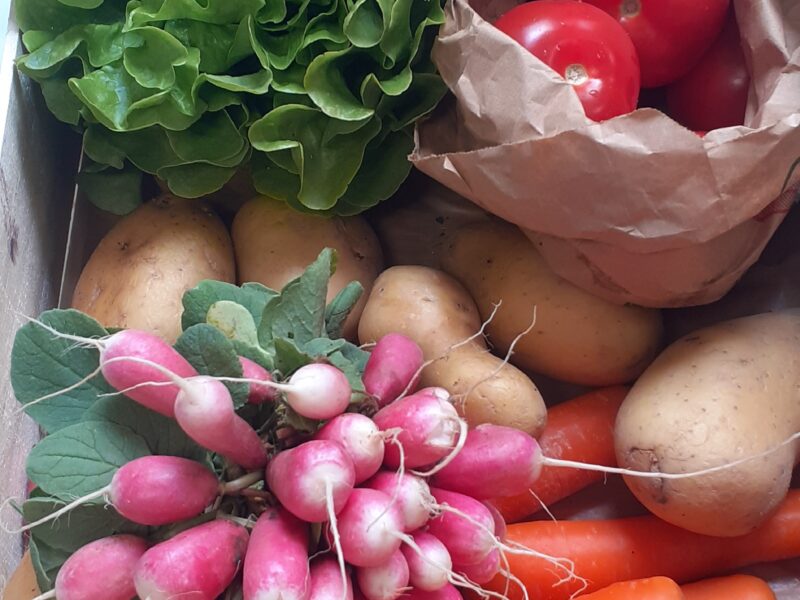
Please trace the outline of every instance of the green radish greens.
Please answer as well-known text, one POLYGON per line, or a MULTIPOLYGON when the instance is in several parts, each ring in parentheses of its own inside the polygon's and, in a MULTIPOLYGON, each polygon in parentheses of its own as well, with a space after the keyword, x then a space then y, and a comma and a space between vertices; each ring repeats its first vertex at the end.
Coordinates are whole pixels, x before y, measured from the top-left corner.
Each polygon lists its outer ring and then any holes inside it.
POLYGON ((438 26, 445 20, 439 0, 127 0, 15 0, 15 12, 28 53, 18 59, 18 69, 38 82, 53 115, 83 132, 86 158, 80 178, 82 186, 99 207, 123 215, 139 204, 142 172, 159 176, 180 197, 199 197, 218 190, 240 169, 248 168, 258 192, 286 201, 296 209, 331 214, 357 214, 389 197, 409 173, 413 123, 434 108, 446 91, 430 60, 429 51, 438 26))

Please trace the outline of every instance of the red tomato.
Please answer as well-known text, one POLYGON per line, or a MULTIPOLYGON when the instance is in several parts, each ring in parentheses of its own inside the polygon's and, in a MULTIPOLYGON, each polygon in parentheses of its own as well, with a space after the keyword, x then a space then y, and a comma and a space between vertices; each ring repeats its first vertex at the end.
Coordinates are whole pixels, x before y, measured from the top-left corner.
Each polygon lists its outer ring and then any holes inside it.
POLYGON ((700 60, 700 62, 684 77, 667 88, 667 111, 670 116, 690 129, 708 131, 719 128, 743 124, 747 101, 750 78, 747 69, 735 19, 731 15, 717 41, 700 60))
POLYGON ((600 121, 630 112, 636 108, 639 91, 639 66, 634 46, 622 27, 605 13, 593 6, 572 0, 539 0, 519 5, 504 14, 495 22, 495 26, 515 40, 573 85, 589 118, 600 121))
POLYGON ((626 29, 636 48, 640 63, 642 88, 656 87, 670 83, 687 73, 711 45, 723 27, 730 0, 584 0, 602 9, 618 21, 626 29))

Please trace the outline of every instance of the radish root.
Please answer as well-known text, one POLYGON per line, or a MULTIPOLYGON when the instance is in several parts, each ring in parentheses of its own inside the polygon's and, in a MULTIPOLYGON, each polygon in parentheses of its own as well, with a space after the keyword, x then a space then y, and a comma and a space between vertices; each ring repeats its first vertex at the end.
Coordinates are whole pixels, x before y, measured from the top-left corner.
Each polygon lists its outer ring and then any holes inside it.
MULTIPOLYGON (((464 512, 443 503, 444 504, 436 504, 431 507, 434 513, 449 512, 462 518, 482 531, 490 535, 493 539, 494 546, 500 551, 502 558, 506 553, 510 554, 532 556, 546 561, 565 574, 555 585, 555 587, 574 580, 582 583, 581 591, 588 586, 588 581, 578 575, 575 571, 574 562, 567 558, 561 557, 553 557, 511 541, 504 542, 497 537, 493 531, 464 512)), ((507 565, 507 558, 503 561, 507 565)))
POLYGON ((99 498, 103 498, 107 501, 106 496, 110 490, 110 485, 79 498, 73 501, 61 508, 40 519, 15 530, 10 530, 3 526, 5 532, 11 534, 18 534, 27 531, 36 527, 55 520, 79 506, 86 503, 99 498))
MULTIPOLYGON (((535 327, 537 319, 537 307, 534 306, 531 321, 527 328, 517 335, 512 341, 501 363, 486 377, 472 384, 465 393, 457 395, 461 406, 478 387, 496 376, 508 365, 513 354, 516 346, 522 338, 529 334, 535 327)), ((486 323, 486 326, 494 316, 500 304, 498 303, 486 323)))
POLYGON ((676 480, 703 476, 727 470, 748 462, 770 456, 784 447, 800 439, 800 432, 796 432, 776 445, 762 452, 741 458, 731 462, 699 470, 682 473, 674 473, 639 471, 617 467, 611 467, 561 459, 542 457, 542 464, 549 467, 562 468, 572 468, 633 477, 656 479, 676 480))
POLYGON ((332 486, 330 482, 326 481, 325 491, 326 499, 326 507, 328 515, 328 519, 336 553, 342 580, 342 600, 347 600, 348 581, 339 532, 334 507, 334 503, 332 491, 332 486))

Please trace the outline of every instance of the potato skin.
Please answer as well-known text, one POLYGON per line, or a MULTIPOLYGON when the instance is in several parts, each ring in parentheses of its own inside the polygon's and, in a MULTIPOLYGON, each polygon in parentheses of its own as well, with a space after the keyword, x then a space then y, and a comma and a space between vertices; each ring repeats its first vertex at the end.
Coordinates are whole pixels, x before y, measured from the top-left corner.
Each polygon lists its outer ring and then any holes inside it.
POLYGON ((328 295, 329 301, 351 281, 360 281, 365 291, 345 324, 344 338, 356 339, 358 320, 373 283, 383 267, 383 256, 377 236, 362 217, 325 217, 297 212, 285 203, 262 196, 250 200, 237 213, 232 226, 232 234, 236 256, 239 283, 257 282, 279 291, 288 282, 301 275, 307 266, 314 261, 325 247, 337 249, 337 269, 331 280, 328 295))
POLYGON ((199 200, 188 200, 169 195, 163 195, 144 204, 118 222, 101 241, 84 267, 74 292, 71 306, 88 314, 105 326, 148 330, 173 343, 181 333, 182 298, 183 293, 206 278, 233 283, 235 279, 234 255, 230 237, 222 221, 199 200))
MULTIPOLYGON (((362 343, 373 342, 389 332, 402 332, 421 346, 426 360, 443 356, 452 345, 463 341, 478 332, 482 323, 475 304, 464 288, 454 279, 441 271, 421 266, 397 266, 384 271, 376 280, 359 324, 359 338, 362 343)), ((537 437, 546 423, 546 408, 537 388, 526 375, 511 365, 501 366, 501 359, 489 353, 483 340, 479 338, 453 351, 423 370, 420 386, 442 386, 455 396, 471 393, 455 405, 471 426, 488 423, 515 427, 537 437), (490 380, 484 381, 499 369, 490 380)))
MULTIPOLYGON (((619 466, 631 469, 675 473, 696 471, 728 463, 775 448, 800 429, 800 311, 756 315, 721 323, 686 336, 670 345, 636 381, 618 413, 615 431, 615 443, 619 466)), ((764 457, 709 475, 673 480, 626 477, 626 482, 637 498, 659 517, 678 526, 709 536, 742 536, 759 525, 785 497, 800 447, 795 441, 764 457)))
POLYGON ((496 220, 464 226, 451 237, 448 249, 442 256, 442 269, 460 281, 474 298, 483 319, 487 318, 499 300, 503 302, 486 331, 499 353, 505 353, 513 340, 529 326, 536 306, 536 324, 534 330, 519 341, 511 361, 518 367, 566 382, 589 386, 606 386, 627 383, 636 378, 653 359, 658 349, 663 331, 660 311, 638 307, 617 305, 589 294, 558 276, 549 268, 532 243, 516 226, 496 220))

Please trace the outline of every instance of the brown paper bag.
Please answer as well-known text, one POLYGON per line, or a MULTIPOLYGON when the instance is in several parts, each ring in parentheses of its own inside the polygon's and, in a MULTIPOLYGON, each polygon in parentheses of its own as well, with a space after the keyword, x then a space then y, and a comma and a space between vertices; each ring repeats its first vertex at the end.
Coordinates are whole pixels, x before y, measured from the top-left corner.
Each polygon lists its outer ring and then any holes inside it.
POLYGON ((706 304, 723 296, 758 257, 795 198, 800 175, 800 8, 799 0, 734 0, 745 54, 752 77, 745 126, 715 130, 701 138, 655 109, 642 109, 598 124, 587 119, 572 87, 547 66, 489 23, 516 2, 507 0, 447 0, 447 18, 434 48, 433 59, 453 95, 427 120, 418 126, 412 162, 422 171, 483 208, 522 227, 537 244, 554 270, 571 282, 613 301, 661 307, 706 304))

